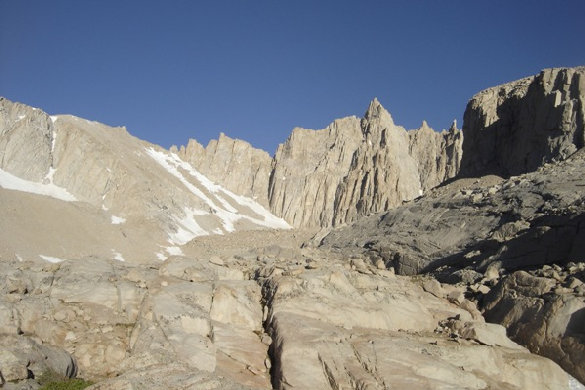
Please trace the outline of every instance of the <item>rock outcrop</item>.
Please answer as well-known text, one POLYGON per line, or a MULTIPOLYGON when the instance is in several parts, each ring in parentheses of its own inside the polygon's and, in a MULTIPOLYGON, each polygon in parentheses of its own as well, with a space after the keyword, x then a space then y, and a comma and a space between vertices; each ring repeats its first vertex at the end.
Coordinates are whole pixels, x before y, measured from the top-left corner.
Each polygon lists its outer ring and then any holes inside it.
MULTIPOLYGON (((582 359, 585 346, 583 330, 585 318, 582 314, 585 303, 582 273, 572 271, 575 275, 554 271, 539 278, 520 271, 498 283, 502 274, 539 267, 549 264, 573 269, 569 262, 585 259, 585 195, 582 189, 585 185, 585 150, 579 150, 561 163, 547 164, 535 172, 504 179, 493 175, 475 179, 460 179, 432 190, 424 197, 403 205, 382 215, 366 217, 351 226, 334 230, 321 241, 323 247, 344 255, 363 256, 373 263, 394 268, 399 274, 431 273, 440 281, 468 285, 465 296, 480 295, 487 319, 507 326, 510 337, 536 352, 552 358, 583 382, 582 359)), ((436 283, 426 283, 425 289, 435 295, 460 300, 462 295, 442 294, 436 283)))
POLYGON ((322 131, 295 129, 273 158, 245 143, 222 136, 204 148, 195 142, 170 152, 132 137, 124 130, 68 116, 50 117, 39 110, 0 99, 0 387, 37 389, 39 374, 50 370, 66 377, 81 376, 98 382, 90 389, 189 388, 228 389, 339 389, 434 388, 585 389, 550 358, 584 382, 585 326, 585 155, 583 135, 583 68, 544 71, 539 75, 480 93, 470 103, 464 128, 471 128, 469 140, 455 127, 437 134, 424 123, 419 130, 405 131, 375 99, 363 118, 343 117, 322 131), (253 230, 287 225, 258 204, 258 201, 296 225, 316 230, 253 230), (456 178, 463 151, 465 174, 500 173, 473 178, 456 178), (341 225, 329 233, 316 228, 341 225), (501 149, 501 138, 515 145, 501 149), (230 182, 231 190, 213 182, 230 182))
POLYGON ((295 227, 308 227, 331 226, 336 213, 335 200, 338 195, 338 189, 349 171, 352 163, 352 158, 362 141, 362 135, 359 118, 347 117, 333 122, 328 128, 321 130, 294 129, 286 142, 280 145, 275 155, 272 174, 268 191, 271 209, 276 215, 280 215, 295 227))
POLYGON ((461 174, 465 176, 478 176, 489 174, 508 176, 534 171, 545 162, 563 160, 585 145, 585 66, 576 68, 557 68, 544 70, 538 75, 484 90, 473 97, 467 106, 464 116, 463 130, 465 137, 463 144, 463 158, 461 164, 461 174))

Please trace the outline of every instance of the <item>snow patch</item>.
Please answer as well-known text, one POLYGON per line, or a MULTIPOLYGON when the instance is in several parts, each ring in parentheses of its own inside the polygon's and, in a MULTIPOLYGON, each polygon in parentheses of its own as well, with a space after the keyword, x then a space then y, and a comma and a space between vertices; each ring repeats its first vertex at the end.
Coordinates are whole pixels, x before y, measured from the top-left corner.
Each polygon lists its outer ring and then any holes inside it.
POLYGON ((52 154, 54 154, 55 149, 56 141, 57 134, 55 130, 53 130, 52 135, 51 153, 52 154))
MULTIPOLYGON (((77 199, 64 188, 58 186, 52 183, 44 184, 30 181, 20 178, 0 169, 0 187, 7 189, 43 195, 66 201, 77 201, 77 199)), ((50 175, 52 171, 48 171, 50 175)))
POLYGON ((57 116, 50 116, 51 121, 54 123, 60 118, 57 116))
POLYGON ((172 247, 167 247, 165 248, 168 254, 172 256, 182 256, 183 254, 183 253, 180 247, 174 246, 170 246, 172 247))
POLYGON ((112 249, 112 252, 114 256, 113 258, 116 260, 124 262, 125 260, 121 253, 116 251, 117 250, 112 249))
POLYGON ((19 115, 17 118, 17 121, 19 121, 25 118, 27 116, 23 115, 19 115))
MULTIPOLYGON (((126 218, 121 217, 114 215, 112 215, 111 218, 111 223, 114 224, 121 224, 126 222, 126 218)), ((102 207, 104 207, 103 204, 102 207)))
POLYGON ((169 234, 169 241, 174 244, 183 245, 196 237, 201 236, 209 235, 209 232, 204 229, 196 222, 195 217, 197 215, 205 215, 209 214, 199 210, 184 208, 185 217, 181 218, 174 217, 176 223, 178 224, 177 231, 169 234))
POLYGON ((39 257, 40 257, 44 260, 51 263, 59 263, 65 261, 65 259, 62 259, 54 257, 49 256, 39 255, 39 257))
POLYGON ((46 181, 47 179, 49 183, 53 183, 54 173, 55 175, 56 169, 52 167, 51 168, 50 166, 49 171, 45 177, 46 181))
POLYGON ((167 256, 160 252, 155 253, 156 256, 159 260, 164 261, 168 258, 167 256))

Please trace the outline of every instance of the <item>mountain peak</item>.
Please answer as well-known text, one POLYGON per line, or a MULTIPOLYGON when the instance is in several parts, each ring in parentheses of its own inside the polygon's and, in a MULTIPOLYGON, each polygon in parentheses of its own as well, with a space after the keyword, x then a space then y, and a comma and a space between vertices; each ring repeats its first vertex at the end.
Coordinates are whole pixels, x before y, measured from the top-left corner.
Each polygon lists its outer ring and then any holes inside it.
POLYGON ((381 104, 376 97, 370 102, 368 109, 364 115, 364 119, 370 122, 374 121, 385 122, 388 124, 394 125, 393 119, 391 115, 381 104))

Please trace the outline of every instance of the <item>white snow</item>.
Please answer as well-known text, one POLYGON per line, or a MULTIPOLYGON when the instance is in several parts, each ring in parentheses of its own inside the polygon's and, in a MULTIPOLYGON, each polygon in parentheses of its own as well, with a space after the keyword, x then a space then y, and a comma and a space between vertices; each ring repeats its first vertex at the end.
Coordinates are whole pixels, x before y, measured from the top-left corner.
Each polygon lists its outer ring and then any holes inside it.
MULTIPOLYGON (((179 225, 176 232, 169 234, 169 241, 174 244, 183 245, 196 237, 201 236, 209 235, 209 232, 200 227, 200 225, 196 222, 195 217, 197 215, 202 215, 202 212, 199 210, 184 208, 185 217, 181 218, 175 217, 175 222, 179 225)), ((205 216, 207 213, 203 213, 205 216)))
POLYGON ((116 251, 117 250, 112 249, 112 252, 114 256, 114 259, 120 261, 124 262, 125 260, 121 253, 116 251))
POLYGON ((19 115, 17 119, 17 121, 19 121, 25 118, 27 116, 23 115, 19 115))
POLYGON ((169 255, 173 255, 178 256, 183 255, 183 253, 180 247, 174 246, 170 247, 166 247, 166 250, 169 255))
POLYGON ((51 121, 54 123, 58 120, 58 116, 50 116, 51 121))
MULTIPOLYGON (((48 196, 65 201, 77 201, 77 199, 65 189, 52 183, 44 184, 30 181, 20 178, 0 169, 0 187, 11 190, 14 190, 31 193, 48 196)), ((51 170, 49 173, 52 179, 52 176, 51 170)))
POLYGON ((48 172, 45 178, 51 183, 53 183, 54 173, 55 175, 56 169, 52 167, 50 167, 48 172))
POLYGON ((578 380, 568 374, 566 375, 569 375, 569 384, 568 382, 569 388, 571 390, 585 390, 585 385, 581 384, 578 380))
POLYGON ((121 224, 126 222, 126 220, 125 218, 114 215, 112 215, 111 218, 111 223, 114 224, 121 224))
POLYGON ((62 259, 54 257, 47 256, 41 255, 38 256, 40 257, 44 260, 51 263, 59 263, 65 261, 65 259, 62 259))
POLYGON ((52 139, 51 152, 53 155, 55 150, 56 140, 57 134, 55 130, 53 130, 52 135, 52 139))
MULTIPOLYGON (((288 229, 292 228, 283 219, 276 217, 258 203, 249 198, 235 194, 214 183, 196 170, 188 163, 182 160, 175 154, 156 150, 151 147, 144 150, 150 156, 171 174, 180 180, 188 190, 207 205, 212 214, 220 219, 224 231, 229 232, 235 231, 235 224, 238 220, 246 219, 257 225, 270 228, 288 229), (180 168, 198 181, 211 195, 214 199, 207 195, 187 179, 179 169, 180 168), (241 214, 227 199, 231 199, 232 203, 236 203, 249 209, 259 217, 241 214)), ((169 235, 170 241, 181 246, 197 236, 219 233, 221 229, 215 228, 210 232, 201 228, 195 219, 195 215, 210 215, 206 211, 189 208, 184 208, 184 216, 174 218, 179 226, 177 232, 169 235)))
POLYGON ((158 252, 156 253, 155 254, 159 260, 164 261, 168 258, 167 256, 162 253, 158 252))

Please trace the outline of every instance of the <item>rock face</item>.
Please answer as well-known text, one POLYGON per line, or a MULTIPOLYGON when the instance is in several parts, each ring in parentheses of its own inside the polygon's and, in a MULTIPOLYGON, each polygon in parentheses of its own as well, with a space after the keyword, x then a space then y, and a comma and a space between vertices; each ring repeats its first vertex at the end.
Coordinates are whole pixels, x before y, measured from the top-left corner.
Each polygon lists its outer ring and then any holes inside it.
POLYGON ((560 68, 543 70, 539 75, 485 90, 474 96, 468 104, 464 116, 463 130, 465 137, 463 144, 464 155, 461 164, 461 174, 467 176, 479 176, 492 173, 505 176, 516 175, 536 170, 542 163, 564 159, 585 145, 585 66, 576 68, 560 68))
POLYGON ((280 215, 295 227, 331 226, 336 211, 335 206, 335 201, 339 187, 351 168, 353 155, 363 140, 359 120, 355 116, 334 121, 327 129, 317 130, 295 129, 285 143, 280 145, 275 155, 274 160, 273 170, 268 191, 271 209, 275 214, 280 215))
POLYGON ((211 140, 205 148, 192 138, 186 147, 171 148, 171 152, 175 152, 183 159, 195 167, 204 175, 213 181, 219 183, 232 192, 252 198, 265 207, 269 205, 267 188, 270 177, 272 160, 267 152, 253 147, 248 142, 230 138, 221 132, 218 140, 211 140))
POLYGON ((395 207, 406 200, 412 200, 431 188, 454 176, 458 171, 462 138, 461 132, 454 127, 448 132, 436 133, 424 123, 420 129, 407 132, 404 128, 395 125, 390 115, 375 99, 371 104, 361 122, 362 136, 360 146, 353 155, 350 170, 337 190, 334 202, 335 206, 334 225, 353 222, 362 216, 385 211, 395 207))
POLYGON ((218 141, 213 141, 204 149, 194 141, 179 149, 179 155, 198 169, 223 185, 237 192, 253 196, 261 202, 268 202, 271 211, 297 228, 327 227, 352 222, 361 216, 387 210, 416 197, 457 174, 461 157, 462 133, 454 126, 448 131, 436 133, 425 122, 420 129, 408 131, 394 123, 388 111, 375 99, 370 105, 363 119, 348 117, 336 120, 324 130, 294 129, 286 142, 280 145, 270 166, 265 153, 253 149, 246 143, 221 136, 218 141))
POLYGON ((582 68, 549 71, 499 88, 479 94, 470 104, 464 127, 479 126, 465 145, 468 173, 498 172, 509 176, 508 165, 532 172, 505 178, 493 175, 455 180, 462 151, 462 133, 454 127, 440 134, 426 126, 409 132, 395 124, 389 113, 374 99, 362 120, 352 117, 338 120, 322 131, 296 129, 272 159, 243 142, 223 137, 204 148, 195 142, 170 152, 133 138, 122 128, 114 128, 68 116, 49 117, 42 111, 0 99, 0 387, 37 389, 37 376, 47 370, 69 377, 78 375, 98 382, 91 389, 195 388, 218 389, 376 389, 399 388, 426 389, 585 389, 554 362, 531 351, 550 357, 581 381, 585 380, 585 314, 585 232, 585 150, 574 151, 582 145, 582 68), (304 230, 253 230, 286 225, 258 203, 233 191, 248 193, 297 226, 320 227, 353 223, 327 233, 304 230), (497 145, 501 137, 517 143, 501 155, 497 145), (195 168, 204 170, 217 181, 231 181, 232 191, 211 181, 195 168), (535 135, 521 139, 530 125, 535 135))

